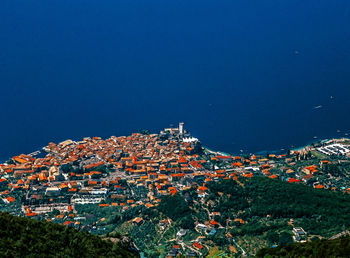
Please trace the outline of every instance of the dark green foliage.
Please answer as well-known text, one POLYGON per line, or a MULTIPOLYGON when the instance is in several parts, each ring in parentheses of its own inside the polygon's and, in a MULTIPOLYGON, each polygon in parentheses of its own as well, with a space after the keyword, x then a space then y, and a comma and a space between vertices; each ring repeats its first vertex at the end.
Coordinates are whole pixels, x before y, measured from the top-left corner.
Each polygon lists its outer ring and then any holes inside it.
MULTIPOLYGON (((350 227, 350 196, 347 194, 321 189, 314 189, 301 184, 294 184, 271 179, 264 177, 255 177, 244 181, 245 188, 240 187, 236 182, 230 180, 226 180, 216 183, 206 184, 210 190, 209 198, 218 202, 214 209, 220 211, 222 215, 234 217, 236 212, 241 211, 239 217, 249 221, 253 218, 265 218, 269 214, 272 219, 285 218, 290 218, 299 219, 298 225, 304 228, 307 232, 318 235, 329 236, 350 227), (219 199, 218 191, 224 193, 219 199)), ((249 224, 242 227, 242 233, 254 234, 254 230, 250 228, 249 224)), ((256 233, 260 234, 263 229, 257 226, 256 233)))
POLYGON ((194 229, 194 219, 190 216, 185 216, 184 218, 180 220, 180 226, 184 229, 194 229))
POLYGON ((62 172, 66 173, 73 172, 77 174, 82 174, 84 173, 84 169, 79 167, 80 166, 73 166, 72 164, 68 163, 67 164, 63 164, 61 167, 62 172))
POLYGON ((322 240, 309 242, 301 244, 300 243, 282 246, 275 248, 266 248, 259 250, 256 256, 259 257, 315 257, 319 258, 324 257, 349 257, 350 251, 350 236, 333 240, 322 240))
POLYGON ((108 241, 104 241, 100 237, 78 231, 73 228, 51 223, 12 216, 7 213, 0 213, 0 256, 3 257, 137 257, 137 254, 130 251, 126 248, 108 241))
POLYGON ((60 211, 56 209, 53 209, 52 214, 54 216, 56 216, 60 214, 60 211))
POLYGON ((325 173, 328 173, 335 177, 342 176, 343 174, 341 167, 341 166, 334 164, 326 164, 323 169, 325 173))
POLYGON ((145 135, 150 135, 151 133, 151 131, 147 129, 141 129, 140 128, 139 133, 145 135))
POLYGON ((14 165, 16 163, 11 159, 7 160, 6 163, 10 165, 14 165))
POLYGON ((193 152, 195 154, 202 154, 203 152, 203 148, 200 142, 196 142, 194 147, 193 152))
POLYGON ((320 240, 319 237, 315 236, 314 236, 312 237, 311 237, 310 241, 315 241, 320 240))
POLYGON ((279 236, 279 245, 284 245, 293 243, 293 240, 291 234, 290 234, 286 232, 282 232, 279 236))
POLYGON ((299 184, 293 184, 270 179, 263 177, 257 177, 247 181, 245 190, 247 195, 252 199, 250 212, 245 213, 246 217, 256 216, 263 217, 268 214, 275 218, 301 218, 302 221, 300 225, 307 231, 314 234, 324 234, 331 230, 330 234, 336 233, 343 230, 343 224, 346 228, 350 226, 350 195, 321 189, 315 189, 299 184))
POLYGON ((64 164, 61 166, 61 170, 65 173, 73 172, 73 166, 72 165, 68 163, 69 164, 64 164))
POLYGON ((242 210, 248 207, 247 197, 243 188, 234 181, 223 180, 218 183, 210 182, 207 185, 211 192, 210 199, 215 200, 213 201, 220 200, 217 206, 217 210, 224 214, 228 210, 237 211, 242 210), (219 198, 219 191, 226 194, 221 198, 219 198))
POLYGON ((279 242, 279 234, 272 230, 271 230, 267 232, 267 236, 266 236, 268 241, 269 241, 270 244, 275 244, 279 242))
POLYGON ((160 211, 168 217, 175 221, 186 216, 190 215, 191 213, 192 212, 187 203, 181 195, 177 194, 173 195, 175 196, 167 196, 163 197, 159 206, 158 205, 158 210, 160 211))

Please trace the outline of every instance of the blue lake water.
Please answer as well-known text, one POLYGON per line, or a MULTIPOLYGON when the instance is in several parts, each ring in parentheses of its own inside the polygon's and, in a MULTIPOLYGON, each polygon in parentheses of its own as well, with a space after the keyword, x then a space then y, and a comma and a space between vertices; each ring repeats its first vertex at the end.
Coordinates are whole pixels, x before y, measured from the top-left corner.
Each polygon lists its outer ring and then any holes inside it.
POLYGON ((87 136, 125 135, 143 128, 156 132, 167 125, 184 121, 186 127, 209 148, 231 153, 281 149, 304 144, 313 140, 314 135, 320 138, 339 137, 350 132, 349 108, 350 100, 350 2, 346 0, 331 1, 327 0, 243 1, 150 0, 146 1, 136 0, 62 0, 58 1, 30 0, 1 0, 0 5, 0 136, 0 157, 4 159, 14 154, 31 152, 51 141, 57 142, 68 138, 77 139, 87 136))

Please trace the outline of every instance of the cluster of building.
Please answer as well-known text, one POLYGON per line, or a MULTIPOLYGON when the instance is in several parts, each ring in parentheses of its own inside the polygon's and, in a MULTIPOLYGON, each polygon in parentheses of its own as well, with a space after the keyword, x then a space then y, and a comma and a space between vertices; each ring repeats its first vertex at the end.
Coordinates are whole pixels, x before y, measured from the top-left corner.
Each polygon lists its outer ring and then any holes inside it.
POLYGON ((173 194, 191 185, 194 178, 203 176, 201 164, 207 162, 199 159, 196 150, 199 144, 198 140, 190 136, 183 128, 183 122, 176 128, 166 128, 159 134, 145 134, 135 133, 129 136, 113 137, 103 140, 99 137, 87 138, 77 142, 71 140, 67 140, 58 144, 50 143, 44 149, 47 154, 43 157, 39 158, 23 154, 12 158, 9 162, 0 165, 1 176, 0 185, 5 190, 1 192, 1 199, 6 203, 15 202, 16 193, 23 193, 24 197, 17 201, 22 201, 22 210, 31 215, 52 211, 58 207, 65 206, 67 211, 69 205, 82 204, 100 203, 108 199, 114 201, 103 205, 127 206, 142 205, 152 207, 160 201, 157 197, 168 194, 173 194))
MULTIPOLYGON (((284 173, 286 181, 293 183, 310 180, 319 171, 319 167, 330 162, 326 160, 319 164, 315 164, 303 167, 301 173, 293 170, 296 160, 285 155, 271 155, 260 157, 253 155, 249 157, 222 155, 209 151, 203 153, 198 139, 191 137, 184 129, 182 122, 178 128, 166 128, 158 134, 145 134, 135 133, 129 136, 113 137, 104 140, 99 137, 87 138, 77 142, 71 140, 67 140, 58 144, 50 143, 43 149, 48 153, 43 158, 36 158, 29 155, 21 155, 13 157, 9 163, 0 165, 1 178, 0 185, 9 187, 0 194, 4 202, 14 202, 14 198, 10 193, 21 190, 26 192, 26 201, 22 204, 31 206, 42 205, 53 206, 59 198, 59 203, 66 202, 73 204, 100 203, 108 197, 120 205, 124 206, 141 204, 150 207, 157 205, 160 196, 171 194, 187 189, 193 185, 197 185, 199 194, 204 196, 206 190, 205 183, 220 178, 238 180, 238 176, 251 177, 262 174, 273 179, 279 178, 281 174, 273 172, 276 164, 283 163, 288 166, 278 168, 284 173)), ((324 147, 318 151, 326 150, 346 153, 349 149, 343 145, 335 144, 324 147)), ((303 153, 293 152, 300 158, 303 153)), ((322 188, 316 181, 315 188, 322 188)))
MULTIPOLYGON (((318 163, 310 164, 310 160, 302 167, 296 165, 307 159, 309 151, 295 151, 288 155, 277 155, 273 154, 261 156, 254 155, 233 156, 215 152, 202 148, 200 142, 184 130, 184 124, 180 123, 178 128, 166 128, 158 134, 147 134, 135 133, 129 136, 111 137, 104 140, 99 137, 85 138, 81 141, 67 140, 58 144, 50 143, 43 150, 47 153, 42 157, 21 154, 12 158, 9 162, 0 165, 0 197, 5 205, 11 206, 17 203, 20 207, 23 214, 27 216, 38 216, 57 211, 56 218, 61 220, 65 225, 78 224, 79 215, 75 209, 75 205, 96 204, 102 209, 109 206, 118 206, 124 211, 131 207, 142 206, 149 208, 157 206, 161 200, 161 196, 170 195, 195 187, 199 197, 204 197, 207 193, 206 182, 222 180, 234 180, 243 187, 242 179, 261 175, 276 179, 284 180, 291 183, 303 183, 310 184, 315 188, 333 188, 332 184, 323 184, 315 179, 324 166, 333 162, 324 159, 318 163)), ((316 150, 329 156, 331 152, 344 155, 350 151, 345 145, 332 144, 316 150)), ((206 224, 197 223, 196 230, 205 231, 207 235, 214 235, 217 227, 222 227, 216 222, 212 220, 206 224)), ((194 242, 192 248, 198 251, 204 247, 198 242, 194 242)), ((136 218, 131 222, 138 225, 143 223, 142 218, 136 218)), ((178 231, 178 238, 187 232, 178 231)), ((177 253, 178 247, 173 247, 173 253, 177 253)))
POLYGON ((336 143, 337 144, 332 144, 317 148, 318 151, 325 154, 329 156, 333 155, 336 156, 349 156, 350 158, 350 148, 342 144, 336 143))

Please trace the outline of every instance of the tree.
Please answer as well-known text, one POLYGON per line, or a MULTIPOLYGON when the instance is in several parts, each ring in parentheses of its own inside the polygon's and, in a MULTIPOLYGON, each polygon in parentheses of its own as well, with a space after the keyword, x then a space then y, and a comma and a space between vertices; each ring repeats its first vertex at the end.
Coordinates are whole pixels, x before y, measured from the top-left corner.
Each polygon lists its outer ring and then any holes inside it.
POLYGON ((267 233, 267 237, 266 235, 268 241, 269 241, 270 244, 274 244, 278 243, 279 239, 279 234, 273 231, 268 231, 267 233))
POLYGON ((150 135, 151 133, 151 131, 147 129, 140 129, 139 132, 140 133, 144 135, 150 135))
POLYGON ((99 237, 79 231, 71 227, 64 226, 44 221, 39 221, 12 216, 6 213, 0 213, 0 256, 3 257, 137 257, 137 253, 133 252, 130 248, 120 244, 114 244, 110 241, 106 241, 99 237))
POLYGON ((60 211, 56 209, 53 209, 52 214, 54 216, 56 216, 60 214, 60 211))
POLYGON ((286 232, 282 232, 279 236, 279 245, 285 245, 289 244, 293 242, 292 236, 288 233, 286 232))
POLYGON ((158 207, 158 210, 165 214, 167 216, 176 221, 176 220, 188 215, 192 213, 191 209, 189 208, 188 204, 180 194, 176 194, 173 196, 166 196, 162 198, 161 202, 158 207))
POLYGON ((180 223, 180 227, 184 229, 194 229, 194 219, 190 216, 186 216, 182 219, 181 219, 180 223))

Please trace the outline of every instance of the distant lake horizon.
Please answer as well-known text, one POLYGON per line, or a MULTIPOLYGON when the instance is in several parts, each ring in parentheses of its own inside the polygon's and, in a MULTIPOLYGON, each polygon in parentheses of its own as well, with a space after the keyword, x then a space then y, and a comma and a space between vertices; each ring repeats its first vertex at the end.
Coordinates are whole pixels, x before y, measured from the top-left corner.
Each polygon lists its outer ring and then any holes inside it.
POLYGON ((186 128, 208 148, 233 154, 280 150, 306 145, 316 139, 337 138, 350 134, 350 120, 348 116, 350 109, 350 2, 345 0, 333 1, 324 0, 248 1, 228 1, 190 0, 168 1, 86 0, 35 1, 3 0, 0 4, 0 117, 0 161, 21 153, 29 153, 52 142, 98 136, 105 138, 130 134, 143 128, 155 132, 183 120, 186 128))

